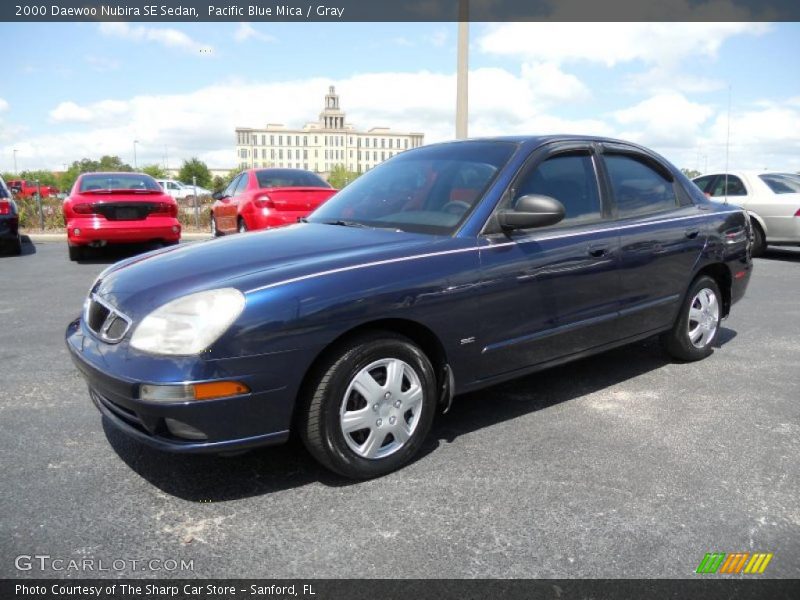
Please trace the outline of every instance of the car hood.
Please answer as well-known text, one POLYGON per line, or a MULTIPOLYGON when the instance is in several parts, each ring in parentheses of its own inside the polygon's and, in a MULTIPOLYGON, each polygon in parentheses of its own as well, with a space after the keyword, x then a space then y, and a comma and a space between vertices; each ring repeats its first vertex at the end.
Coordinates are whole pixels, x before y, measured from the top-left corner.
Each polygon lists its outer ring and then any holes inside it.
POLYGON ((421 252, 427 252, 454 242, 453 238, 409 233, 383 229, 362 228, 306 223, 287 227, 230 236, 198 243, 176 246, 133 257, 117 263, 102 273, 92 290, 132 318, 138 318, 170 300, 198 291, 226 287, 235 287, 243 292, 319 272, 421 252))

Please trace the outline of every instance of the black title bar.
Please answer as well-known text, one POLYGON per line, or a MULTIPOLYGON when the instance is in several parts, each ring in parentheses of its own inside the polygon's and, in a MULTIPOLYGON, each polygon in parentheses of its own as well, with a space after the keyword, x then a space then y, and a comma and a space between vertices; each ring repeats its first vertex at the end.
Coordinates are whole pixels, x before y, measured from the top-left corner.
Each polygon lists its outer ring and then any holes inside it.
POLYGON ((144 22, 191 21, 338 22, 451 22, 468 20, 478 22, 538 21, 569 22, 654 22, 701 21, 726 22, 800 21, 800 3, 796 0, 362 0, 319 0, 315 1, 277 0, 102 0, 3 0, 0 4, 0 21, 20 22, 93 21, 135 21, 144 22))

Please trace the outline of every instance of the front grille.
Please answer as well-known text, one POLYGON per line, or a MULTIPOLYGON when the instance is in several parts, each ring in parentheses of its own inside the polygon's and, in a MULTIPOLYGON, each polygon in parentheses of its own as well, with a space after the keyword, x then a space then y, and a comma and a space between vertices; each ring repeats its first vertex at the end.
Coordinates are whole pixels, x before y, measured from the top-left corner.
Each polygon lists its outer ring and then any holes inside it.
POLYGON ((90 294, 86 306, 84 319, 88 328, 104 341, 112 343, 116 343, 123 339, 131 325, 131 319, 109 304, 101 299, 95 294, 90 294))

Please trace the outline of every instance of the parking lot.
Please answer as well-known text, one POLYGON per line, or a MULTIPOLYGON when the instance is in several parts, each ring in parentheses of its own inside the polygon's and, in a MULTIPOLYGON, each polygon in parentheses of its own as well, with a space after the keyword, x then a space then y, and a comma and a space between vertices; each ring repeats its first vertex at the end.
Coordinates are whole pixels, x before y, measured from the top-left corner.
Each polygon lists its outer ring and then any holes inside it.
POLYGON ((724 324, 719 347, 708 360, 691 364, 671 363, 653 339, 457 399, 450 414, 439 418, 421 457, 403 470, 375 481, 353 483, 319 468, 298 441, 233 458, 164 455, 124 438, 103 423, 63 345, 63 329, 78 313, 92 280, 120 254, 79 264, 68 261, 65 242, 27 243, 22 257, 0 257, 0 440, 2 491, 0 495, 0 577, 114 576, 462 578, 691 577, 706 552, 774 552, 765 576, 800 578, 800 249, 773 250, 757 262, 747 295, 724 324), (76 560, 193 559, 193 572, 151 572, 127 569, 102 573, 17 571, 14 557, 38 554, 76 560))

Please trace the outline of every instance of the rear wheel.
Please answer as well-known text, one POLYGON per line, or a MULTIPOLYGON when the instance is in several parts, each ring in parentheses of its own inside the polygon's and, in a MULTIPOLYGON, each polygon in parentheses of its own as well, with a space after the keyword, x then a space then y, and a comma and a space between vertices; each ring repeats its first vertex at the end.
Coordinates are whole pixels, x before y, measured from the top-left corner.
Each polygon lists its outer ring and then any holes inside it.
POLYGON ((662 334, 661 341, 664 348, 670 355, 680 360, 695 361, 709 356, 713 351, 713 344, 718 334, 722 310, 722 296, 718 285, 715 280, 708 276, 701 276, 695 280, 689 290, 677 319, 671 331, 662 334))
POLYGON ((75 245, 69 245, 68 247, 69 257, 70 261, 78 261, 83 259, 84 255, 84 250, 83 246, 75 245))
POLYGON ((763 255, 767 247, 765 235, 760 225, 753 219, 753 234, 752 257, 759 257, 763 255))
POLYGON ((16 256, 21 255, 22 251, 22 241, 20 236, 18 236, 11 242, 10 249, 10 254, 16 256))
POLYGON ((407 338, 388 332, 377 332, 356 338, 333 353, 309 381, 302 399, 299 430, 304 443, 312 455, 326 467, 342 475, 356 479, 365 479, 383 475, 406 465, 420 449, 431 427, 436 409, 436 388, 434 370, 427 356, 407 338))

